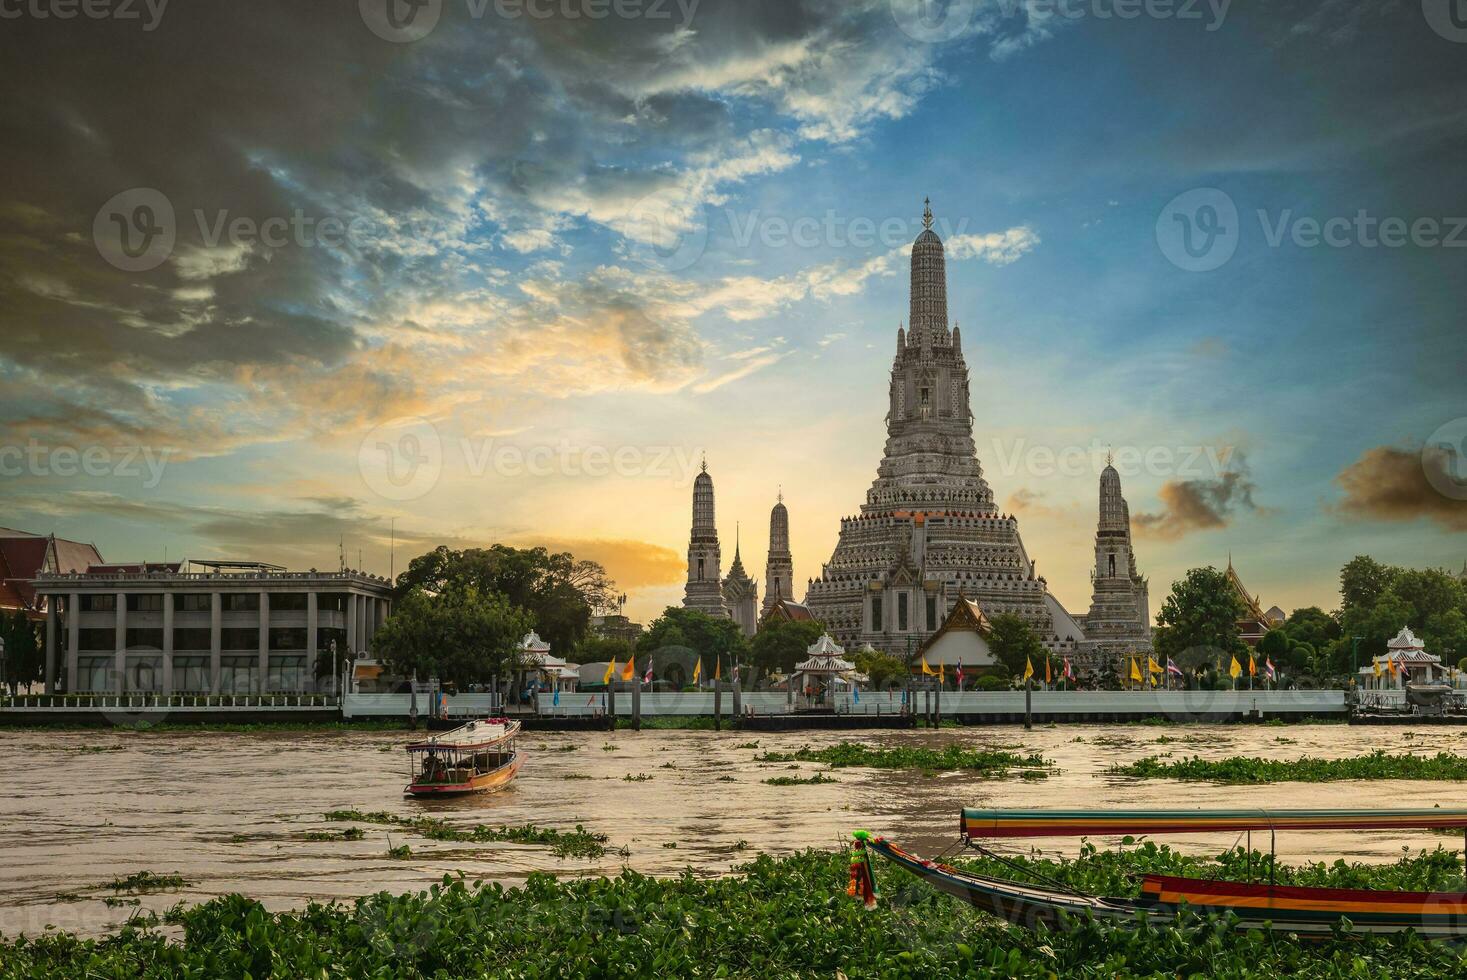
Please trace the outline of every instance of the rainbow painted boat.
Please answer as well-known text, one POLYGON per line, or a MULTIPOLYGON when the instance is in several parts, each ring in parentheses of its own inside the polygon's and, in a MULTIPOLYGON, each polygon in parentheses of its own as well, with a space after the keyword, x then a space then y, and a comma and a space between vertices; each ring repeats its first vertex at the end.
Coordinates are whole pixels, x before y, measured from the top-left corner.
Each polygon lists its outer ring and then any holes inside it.
MULTIPOLYGON (((1060 928, 1067 917, 1089 917, 1122 925, 1170 923, 1186 910, 1199 915, 1232 913, 1240 930, 1261 929, 1296 933, 1302 938, 1327 938, 1347 918, 1354 932, 1394 933, 1412 930, 1425 939, 1467 939, 1467 892, 1436 893, 1292 886, 1148 874, 1141 877, 1141 895, 1134 897, 1102 897, 1080 893, 1055 880, 1029 883, 979 875, 917 856, 882 838, 858 830, 851 891, 874 904, 876 888, 868 853, 877 853, 944 892, 1019 925, 1060 928)), ((1387 810, 1164 810, 1132 811, 963 809, 961 821, 962 843, 1004 862, 981 841, 1037 837, 1269 832, 1271 852, 1279 830, 1371 830, 1446 829, 1467 832, 1467 811, 1434 808, 1387 810)))

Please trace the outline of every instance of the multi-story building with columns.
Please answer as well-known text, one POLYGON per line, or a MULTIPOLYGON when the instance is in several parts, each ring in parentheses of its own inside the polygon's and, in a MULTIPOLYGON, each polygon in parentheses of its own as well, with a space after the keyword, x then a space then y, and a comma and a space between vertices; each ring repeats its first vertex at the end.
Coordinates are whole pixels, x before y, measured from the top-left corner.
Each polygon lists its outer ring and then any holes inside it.
POLYGON ((390 613, 391 584, 386 578, 352 570, 291 572, 279 566, 248 562, 190 562, 90 566, 85 573, 46 573, 33 581, 37 594, 48 598, 46 621, 46 692, 84 693, 245 694, 334 690, 335 678, 316 679, 317 659, 332 648, 359 654, 369 650, 371 639, 390 613))

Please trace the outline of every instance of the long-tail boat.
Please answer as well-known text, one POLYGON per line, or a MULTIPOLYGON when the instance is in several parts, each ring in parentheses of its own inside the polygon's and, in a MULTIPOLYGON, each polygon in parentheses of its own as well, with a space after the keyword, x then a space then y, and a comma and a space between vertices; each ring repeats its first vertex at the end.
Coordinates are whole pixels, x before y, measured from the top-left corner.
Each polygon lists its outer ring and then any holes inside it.
POLYGON ((1013 867, 1017 873, 1040 882, 1035 884, 979 875, 914 855, 888 840, 858 830, 850 891, 874 905, 877 890, 868 853, 876 852, 948 894, 1018 925, 1056 927, 1067 917, 1087 917, 1129 926, 1143 921, 1162 926, 1176 919, 1184 907, 1197 915, 1233 913, 1238 929, 1270 929, 1316 938, 1327 937, 1346 918, 1355 932, 1392 933, 1411 929, 1426 939, 1460 939, 1467 935, 1467 894, 1285 886, 1273 883, 1273 860, 1268 861, 1269 882, 1245 883, 1153 874, 1142 874, 1140 897, 1102 897, 1085 894, 1009 861, 982 844, 983 840, 1069 836, 1142 835, 1216 832, 1245 833, 1269 832, 1271 857, 1279 830, 1363 830, 1452 829, 1467 832, 1467 810, 1428 809, 1382 810, 1200 810, 1128 811, 963 809, 961 821, 961 843, 1013 867))
POLYGON ((447 796, 483 792, 503 787, 513 779, 523 760, 515 745, 521 724, 517 721, 499 718, 474 721, 422 742, 410 743, 406 748, 410 765, 410 782, 403 792, 415 796, 447 796))

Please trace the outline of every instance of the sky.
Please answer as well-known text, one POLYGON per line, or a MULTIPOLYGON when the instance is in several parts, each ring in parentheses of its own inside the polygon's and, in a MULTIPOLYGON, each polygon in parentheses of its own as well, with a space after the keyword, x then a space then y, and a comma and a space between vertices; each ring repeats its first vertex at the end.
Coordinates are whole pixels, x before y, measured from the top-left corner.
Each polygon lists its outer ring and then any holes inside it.
POLYGON ((727 564, 735 547, 762 587, 770 507, 784 493, 798 583, 816 575, 876 474, 896 329, 907 313, 907 254, 928 197, 947 248, 950 317, 963 328, 979 460, 1056 596, 1076 614, 1088 608, 1099 471, 1114 452, 1155 606, 1188 567, 1233 563, 1264 605, 1335 607, 1339 566, 1358 552, 1417 568, 1467 563, 1467 336, 1461 310, 1467 283, 1467 19, 1447 1, 1233 3, 1184 0, 770 0, 351 0, 193 4, 0 2, 0 57, 9 68, 0 113, 0 525, 94 542, 109 561, 223 557, 386 573, 433 546, 540 545, 603 561, 643 622, 682 597, 693 478, 706 455, 727 564))

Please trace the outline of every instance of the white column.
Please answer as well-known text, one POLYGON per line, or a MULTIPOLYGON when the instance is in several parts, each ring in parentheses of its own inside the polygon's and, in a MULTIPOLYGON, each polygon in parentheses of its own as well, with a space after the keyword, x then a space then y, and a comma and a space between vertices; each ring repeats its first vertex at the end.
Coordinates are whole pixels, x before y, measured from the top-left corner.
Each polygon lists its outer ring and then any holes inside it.
POLYGON ((45 639, 45 667, 44 690, 46 694, 55 694, 57 622, 57 611, 58 597, 50 594, 47 598, 47 613, 45 639))
POLYGON ((114 668, 116 675, 114 686, 116 693, 122 693, 124 689, 125 670, 126 630, 127 622, 126 593, 120 592, 116 594, 115 627, 115 647, 114 668))
POLYGON ((259 674, 258 689, 259 693, 265 693, 268 689, 269 651, 270 601, 269 593, 261 591, 259 597, 258 670, 259 674))
POLYGON ((358 647, 359 634, 358 627, 358 596, 354 593, 348 593, 346 610, 347 648, 355 653, 358 647))
POLYGON ((218 694, 220 690, 222 635, 222 594, 217 591, 211 593, 210 682, 209 691, 213 694, 218 694))
POLYGON ((66 613, 67 619, 67 693, 75 693, 77 689, 79 642, 80 607, 79 594, 72 592, 67 597, 66 613))
POLYGON ((319 621, 318 594, 312 590, 308 595, 307 626, 307 640, 306 644, 307 658, 307 685, 312 691, 316 690, 317 684, 316 677, 318 621, 319 621))
POLYGON ((172 593, 164 593, 163 600, 163 675, 162 694, 167 695, 174 694, 173 667, 174 635, 173 625, 174 615, 174 597, 172 593))

